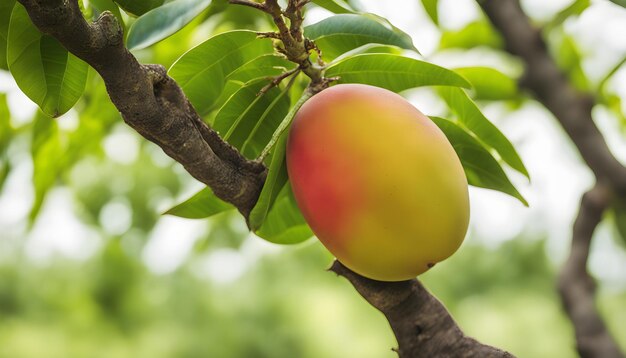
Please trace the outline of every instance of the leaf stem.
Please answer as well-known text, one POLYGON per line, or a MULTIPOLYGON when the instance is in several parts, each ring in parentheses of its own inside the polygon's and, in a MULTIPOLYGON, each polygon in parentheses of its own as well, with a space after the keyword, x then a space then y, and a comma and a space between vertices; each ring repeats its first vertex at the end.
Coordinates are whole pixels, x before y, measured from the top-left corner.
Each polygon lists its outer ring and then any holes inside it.
POLYGON ((264 160, 276 144, 282 135, 284 133, 291 123, 296 114, 303 104, 315 94, 315 91, 312 91, 310 87, 308 87, 300 98, 290 110, 278 127, 270 140, 257 159, 258 162, 263 162, 264 160))

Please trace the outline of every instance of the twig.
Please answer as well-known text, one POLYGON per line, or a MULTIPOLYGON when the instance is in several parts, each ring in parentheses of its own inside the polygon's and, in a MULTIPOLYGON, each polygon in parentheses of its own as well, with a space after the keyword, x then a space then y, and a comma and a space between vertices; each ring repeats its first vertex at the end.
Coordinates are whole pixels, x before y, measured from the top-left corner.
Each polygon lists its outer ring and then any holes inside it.
POLYGON ((269 83, 260 90, 258 94, 260 96, 264 94, 272 88, 277 86, 285 79, 293 75, 294 79, 300 71, 301 70, 297 67, 295 68, 287 71, 279 75, 272 78, 271 79, 270 83, 269 83))

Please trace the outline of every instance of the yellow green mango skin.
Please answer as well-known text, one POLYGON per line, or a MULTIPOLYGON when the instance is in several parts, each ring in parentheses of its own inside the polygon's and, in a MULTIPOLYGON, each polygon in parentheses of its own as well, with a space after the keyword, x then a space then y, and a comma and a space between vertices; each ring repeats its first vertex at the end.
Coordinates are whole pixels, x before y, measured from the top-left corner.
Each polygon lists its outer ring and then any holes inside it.
POLYGON ((317 237, 341 263, 363 276, 380 281, 399 281, 413 278, 453 254, 460 246, 468 229, 469 214, 468 184, 460 160, 446 137, 432 121, 399 95, 381 88, 357 84, 341 84, 324 90, 307 101, 298 112, 291 127, 287 144, 287 167, 295 198, 306 220, 317 237))

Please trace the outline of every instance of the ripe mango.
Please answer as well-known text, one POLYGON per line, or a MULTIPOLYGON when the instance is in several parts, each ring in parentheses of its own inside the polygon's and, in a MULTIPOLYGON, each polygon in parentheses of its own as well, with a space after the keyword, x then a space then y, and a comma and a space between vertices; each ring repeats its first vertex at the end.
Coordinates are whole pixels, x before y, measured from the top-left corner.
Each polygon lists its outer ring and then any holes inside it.
POLYGON ((317 237, 339 261, 352 270, 368 278, 384 281, 399 281, 413 278, 454 253, 462 243, 468 227, 469 213, 468 184, 460 160, 446 137, 432 121, 399 95, 378 87, 356 84, 342 84, 325 89, 308 100, 296 114, 287 140, 287 168, 296 201, 306 220, 317 237))

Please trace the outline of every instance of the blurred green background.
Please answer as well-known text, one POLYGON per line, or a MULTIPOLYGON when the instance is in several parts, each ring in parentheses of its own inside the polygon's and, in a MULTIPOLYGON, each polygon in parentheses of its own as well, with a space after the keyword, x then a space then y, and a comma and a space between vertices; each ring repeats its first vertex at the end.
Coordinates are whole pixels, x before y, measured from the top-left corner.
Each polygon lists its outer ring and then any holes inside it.
MULTIPOLYGON (((206 221, 197 221, 161 216, 162 212, 201 187, 183 169, 127 127, 109 101, 99 78, 91 72, 87 93, 71 113, 53 121, 35 112, 19 93, 7 72, 0 71, 0 332, 0 358, 71 357, 332 357, 363 358, 394 357, 395 340, 385 318, 360 298, 347 281, 326 271, 333 258, 315 239, 296 246, 280 247, 251 236, 237 213, 225 213, 206 221)), ((579 196, 592 181, 561 132, 552 125, 538 126, 536 121, 519 122, 519 117, 529 116, 550 124, 550 118, 532 102, 513 106, 491 106, 486 109, 517 145, 533 176, 533 185, 517 180, 532 206, 529 210, 505 195, 472 190, 472 227, 468 238, 458 253, 420 278, 446 306, 464 331, 483 342, 506 349, 520 357, 576 357, 572 327, 561 309, 555 289, 555 275, 567 252, 570 227, 579 196)), ((626 351, 626 277, 623 248, 615 244, 607 217, 591 260, 592 272, 599 275, 598 305, 615 337, 626 351)), ((136 54, 143 61, 170 65, 179 55, 211 34, 234 28, 264 27, 253 13, 238 7, 204 21, 202 17, 171 38, 136 54)), ((473 23, 474 18, 458 18, 469 2, 462 1, 442 19, 444 30, 431 25, 416 1, 403 1, 410 11, 382 13, 415 35, 417 46, 441 64, 459 60, 459 53, 436 50, 436 44, 442 35, 455 33, 457 27, 473 23)), ((428 108, 436 114, 437 104, 432 94, 421 90, 409 96, 428 108)), ((362 1, 364 7, 379 12, 382 6, 374 1, 362 1)), ((464 54, 470 64, 478 55, 471 49, 464 54)), ((321 11, 311 12, 311 19, 328 15, 321 11)))

